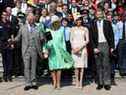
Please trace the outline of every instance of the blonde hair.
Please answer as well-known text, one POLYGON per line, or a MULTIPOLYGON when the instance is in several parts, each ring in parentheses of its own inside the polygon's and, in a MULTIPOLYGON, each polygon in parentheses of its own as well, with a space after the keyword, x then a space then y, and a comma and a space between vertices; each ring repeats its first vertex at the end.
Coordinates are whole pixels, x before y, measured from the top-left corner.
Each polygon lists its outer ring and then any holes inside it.
POLYGON ((56 20, 58 21, 54 21, 51 26, 51 29, 54 30, 58 30, 59 29, 61 25, 60 21, 56 20))

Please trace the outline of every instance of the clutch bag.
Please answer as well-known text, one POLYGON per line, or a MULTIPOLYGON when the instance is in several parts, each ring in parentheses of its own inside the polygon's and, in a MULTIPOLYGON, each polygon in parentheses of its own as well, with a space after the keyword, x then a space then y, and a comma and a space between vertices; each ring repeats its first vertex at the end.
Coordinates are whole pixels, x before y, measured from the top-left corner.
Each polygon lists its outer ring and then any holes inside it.
POLYGON ((47 41, 53 40, 52 39, 52 37, 51 32, 45 32, 44 34, 47 41))

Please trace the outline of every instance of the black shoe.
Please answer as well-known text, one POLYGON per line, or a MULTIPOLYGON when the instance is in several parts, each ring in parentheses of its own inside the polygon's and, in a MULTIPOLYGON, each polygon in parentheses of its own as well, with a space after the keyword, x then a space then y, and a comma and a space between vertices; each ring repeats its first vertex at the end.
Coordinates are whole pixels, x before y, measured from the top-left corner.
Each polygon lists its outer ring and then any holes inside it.
POLYGON ((114 79, 113 81, 112 79, 111 84, 111 85, 116 86, 117 85, 114 79))
POLYGON ((9 81, 12 82, 12 78, 8 78, 9 81))
POLYGON ((2 82, 2 78, 0 78, 0 82, 2 82))
POLYGON ((24 89, 26 91, 31 89, 31 86, 25 86, 24 89))
POLYGON ((4 82, 8 82, 8 79, 7 78, 3 78, 4 82))
POLYGON ((111 88, 111 86, 110 85, 106 85, 104 86, 105 90, 110 90, 111 88))
POLYGON ((37 90, 39 87, 36 85, 35 85, 30 88, 37 90))
POLYGON ((96 89, 99 90, 101 90, 103 87, 103 85, 98 85, 96 89))

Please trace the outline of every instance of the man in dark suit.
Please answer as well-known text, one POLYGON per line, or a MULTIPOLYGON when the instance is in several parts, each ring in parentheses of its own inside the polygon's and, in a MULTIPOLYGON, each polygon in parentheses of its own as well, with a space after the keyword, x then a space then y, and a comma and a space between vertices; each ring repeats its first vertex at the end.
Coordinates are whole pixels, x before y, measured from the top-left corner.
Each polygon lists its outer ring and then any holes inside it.
POLYGON ((12 34, 12 30, 10 22, 8 22, 7 17, 7 13, 6 12, 2 12, 2 14, 0 24, 0 45, 2 56, 2 61, 4 70, 3 79, 6 81, 4 82, 11 81, 12 81, 12 77, 11 79, 12 75, 12 51, 13 45, 9 44, 9 40, 10 40, 12 34))
POLYGON ((122 35, 122 39, 120 39, 118 47, 118 62, 120 74, 122 76, 126 76, 126 12, 125 10, 123 17, 124 17, 123 20, 123 24, 122 35))
MULTIPOLYGON (((13 69, 12 73, 14 76, 18 76, 23 75, 23 65, 21 51, 21 41, 20 43, 16 43, 14 47, 16 47, 12 50, 13 54, 13 63, 12 66, 13 64, 12 69, 13 67, 12 71, 13 69)), ((18 21, 16 16, 12 15, 12 8, 10 7, 6 7, 7 16, 8 16, 7 20, 10 22, 12 30, 13 37, 14 37, 18 34, 19 26, 18 21)))
POLYGON ((111 66, 109 62, 109 54, 113 52, 114 44, 114 36, 111 23, 110 22, 103 19, 104 18, 104 14, 102 10, 99 9, 96 14, 96 21, 95 19, 91 26, 92 32, 92 41, 95 57, 96 65, 98 80, 98 85, 96 89, 100 90, 101 89, 104 87, 106 90, 110 90, 111 86, 110 83, 111 85, 111 66))

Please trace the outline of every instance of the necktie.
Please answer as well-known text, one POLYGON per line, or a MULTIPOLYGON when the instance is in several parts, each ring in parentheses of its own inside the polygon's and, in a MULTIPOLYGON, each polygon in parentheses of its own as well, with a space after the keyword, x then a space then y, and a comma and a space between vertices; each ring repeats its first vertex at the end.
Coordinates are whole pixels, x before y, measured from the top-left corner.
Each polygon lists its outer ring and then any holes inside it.
POLYGON ((34 32, 34 26, 30 26, 30 31, 31 33, 34 32))
POLYGON ((31 34, 33 30, 31 26, 30 25, 30 29, 29 31, 31 34))
POLYGON ((66 42, 66 28, 64 26, 64 38, 66 42))

